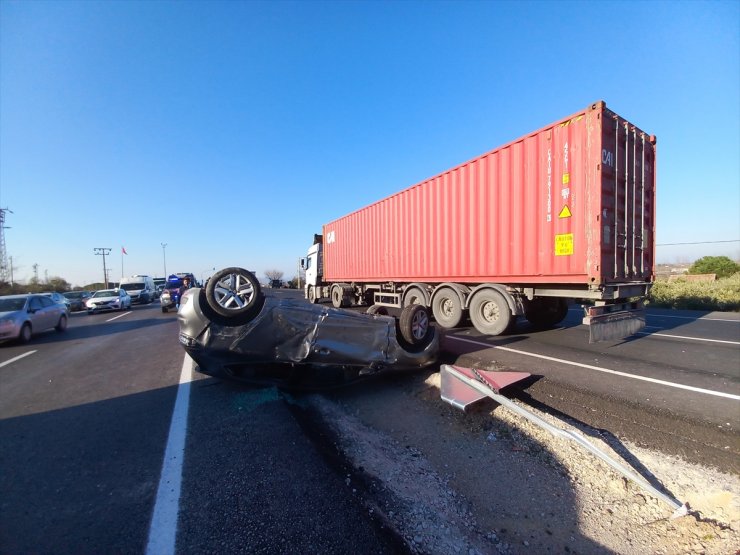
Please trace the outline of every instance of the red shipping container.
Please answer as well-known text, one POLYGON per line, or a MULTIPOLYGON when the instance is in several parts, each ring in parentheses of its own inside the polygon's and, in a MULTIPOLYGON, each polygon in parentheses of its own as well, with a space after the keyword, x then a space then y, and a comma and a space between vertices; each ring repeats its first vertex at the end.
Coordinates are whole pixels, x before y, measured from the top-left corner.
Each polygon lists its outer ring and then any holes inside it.
POLYGON ((582 111, 489 152, 330 223, 324 226, 324 279, 328 282, 451 282, 474 283, 587 285, 590 290, 606 284, 652 281, 655 249, 655 140, 599 102, 582 111))

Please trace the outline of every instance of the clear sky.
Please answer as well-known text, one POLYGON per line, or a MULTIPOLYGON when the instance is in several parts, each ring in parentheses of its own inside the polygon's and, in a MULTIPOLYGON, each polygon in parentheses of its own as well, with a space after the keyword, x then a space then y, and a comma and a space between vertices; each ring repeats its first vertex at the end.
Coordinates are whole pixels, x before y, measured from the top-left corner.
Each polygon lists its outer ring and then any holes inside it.
POLYGON ((16 281, 31 279, 36 263, 39 278, 59 276, 78 286, 103 279, 102 260, 93 249, 110 248, 106 261, 112 279, 136 273, 160 275, 173 272, 192 271, 199 280, 216 269, 236 265, 252 269, 264 280, 264 270, 277 269, 289 280, 321 225, 575 112, 598 100, 658 139, 657 244, 736 241, 701 245, 658 246, 658 262, 690 261, 706 254, 740 257, 740 2, 431 2, 322 2, 0 1, 0 207, 7 208, 5 238, 16 281))

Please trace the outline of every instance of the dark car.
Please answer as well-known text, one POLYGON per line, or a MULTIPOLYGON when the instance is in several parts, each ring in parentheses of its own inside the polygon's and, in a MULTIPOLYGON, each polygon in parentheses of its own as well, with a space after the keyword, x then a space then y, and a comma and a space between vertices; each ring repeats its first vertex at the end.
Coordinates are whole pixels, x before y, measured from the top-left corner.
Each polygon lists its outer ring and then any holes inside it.
POLYGON ((276 294, 265 295, 253 273, 241 268, 227 268, 213 275, 206 288, 192 288, 183 294, 178 315, 181 343, 198 365, 200 372, 215 376, 292 385, 308 379, 342 382, 388 369, 417 369, 435 362, 439 347, 439 340, 425 307, 416 304, 406 307, 398 319, 388 315, 363 313, 334 308, 276 294))
POLYGON ((81 311, 86 309, 86 302, 91 296, 91 292, 87 291, 73 291, 64 293, 64 296, 68 299, 70 304, 69 306, 71 311, 81 311))

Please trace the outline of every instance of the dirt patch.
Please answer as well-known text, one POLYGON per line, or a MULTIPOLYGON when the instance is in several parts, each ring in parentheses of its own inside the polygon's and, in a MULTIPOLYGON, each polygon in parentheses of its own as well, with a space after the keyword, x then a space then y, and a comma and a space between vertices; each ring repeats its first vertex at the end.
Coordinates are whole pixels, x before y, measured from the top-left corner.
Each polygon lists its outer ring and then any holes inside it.
MULTIPOLYGON (((740 480, 737 475, 724 473, 621 441, 616 451, 595 433, 589 439, 614 457, 652 474, 652 479, 679 500, 690 503, 690 515, 670 520, 673 510, 570 441, 556 437, 499 406, 489 403, 465 414, 439 400, 439 374, 428 375, 396 376, 326 396, 312 396, 307 399, 336 437, 336 446, 354 470, 346 475, 346 487, 357 488, 360 475, 374 485, 364 493, 374 498, 367 501, 404 537, 411 551, 423 553, 723 553, 735 553, 740 545, 740 480)), ((570 425, 538 410, 536 414, 560 426, 570 425)))

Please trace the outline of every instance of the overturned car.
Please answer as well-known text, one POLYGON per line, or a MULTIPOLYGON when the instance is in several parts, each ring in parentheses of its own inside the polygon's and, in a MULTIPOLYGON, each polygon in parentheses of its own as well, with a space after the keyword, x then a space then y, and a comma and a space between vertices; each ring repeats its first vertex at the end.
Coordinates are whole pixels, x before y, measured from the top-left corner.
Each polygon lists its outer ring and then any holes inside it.
POLYGON ((204 374, 282 385, 313 386, 334 385, 389 369, 418 369, 436 361, 440 341, 425 307, 417 305, 406 306, 398 318, 384 314, 382 307, 371 307, 370 313, 361 313, 309 303, 302 299, 293 299, 274 293, 265 295, 253 273, 233 266, 213 274, 205 288, 191 288, 182 297, 178 314, 180 342, 204 374))

